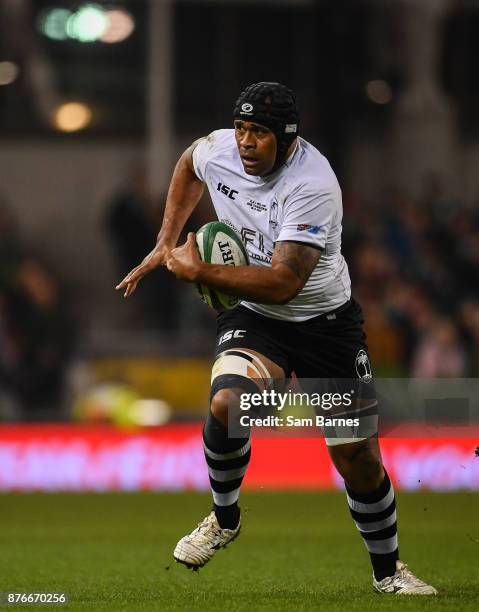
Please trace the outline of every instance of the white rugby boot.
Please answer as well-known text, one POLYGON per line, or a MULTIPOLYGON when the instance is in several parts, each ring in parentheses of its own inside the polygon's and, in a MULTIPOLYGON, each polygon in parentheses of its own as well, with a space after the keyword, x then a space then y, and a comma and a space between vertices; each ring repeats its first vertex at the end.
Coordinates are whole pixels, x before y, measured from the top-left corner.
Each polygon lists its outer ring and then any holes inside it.
POLYGON ((437 591, 433 586, 429 585, 418 578, 409 570, 407 564, 398 560, 396 563, 396 572, 393 576, 387 577, 378 582, 373 576, 373 588, 378 593, 388 593, 410 595, 436 595, 437 591))
POLYGON ((241 518, 235 530, 223 529, 219 526, 214 510, 190 533, 180 539, 175 548, 173 555, 176 561, 182 563, 191 569, 196 570, 204 566, 213 556, 217 550, 225 547, 228 543, 233 541, 239 534, 241 526, 241 518))

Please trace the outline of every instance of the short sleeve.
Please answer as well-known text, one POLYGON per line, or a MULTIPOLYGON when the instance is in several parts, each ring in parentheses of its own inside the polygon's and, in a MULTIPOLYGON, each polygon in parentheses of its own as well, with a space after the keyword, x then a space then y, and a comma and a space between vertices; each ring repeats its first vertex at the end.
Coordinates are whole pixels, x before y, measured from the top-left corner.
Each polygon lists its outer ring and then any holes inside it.
POLYGON ((283 221, 277 241, 289 241, 305 242, 324 250, 337 207, 334 190, 313 192, 308 187, 298 191, 297 194, 292 194, 286 201, 284 206, 283 221))
POLYGON ((217 132, 213 132, 205 137, 201 138, 194 143, 193 144, 194 147, 192 155, 193 166, 195 173, 200 180, 204 182, 206 181, 206 168, 209 161, 213 156, 217 139, 217 132))

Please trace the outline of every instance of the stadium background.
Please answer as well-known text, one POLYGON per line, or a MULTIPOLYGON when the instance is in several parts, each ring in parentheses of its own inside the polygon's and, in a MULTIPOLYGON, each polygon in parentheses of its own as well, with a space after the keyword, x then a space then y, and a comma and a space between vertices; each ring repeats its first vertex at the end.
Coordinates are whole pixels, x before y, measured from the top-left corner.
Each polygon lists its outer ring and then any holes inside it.
MULTIPOLYGON (((404 377, 476 377, 479 366, 479 229, 477 163, 479 156, 479 126, 475 110, 479 91, 476 48, 479 2, 445 0, 236 2, 170 1, 97 3, 23 0, 2 2, 0 25, 0 257, 0 489, 41 490, 207 488, 206 472, 200 456, 199 423, 205 412, 214 335, 214 315, 200 302, 194 288, 175 281, 164 269, 151 274, 131 300, 122 300, 112 287, 149 251, 160 223, 168 182, 176 158, 188 143, 213 129, 230 125, 232 102, 244 84, 264 79, 284 81, 297 91, 302 111, 302 134, 326 153, 339 177, 344 197, 344 250, 351 270, 355 295, 363 306, 375 376, 404 377)), ((393 476, 403 489, 479 489, 479 461, 474 458, 475 439, 388 440, 393 476)), ((340 485, 328 461, 310 445, 300 445, 286 473, 263 461, 270 441, 260 441, 246 486, 332 488, 340 485), (297 478, 306 463, 312 465, 310 475, 297 478)), ((187 226, 193 230, 214 216, 206 196, 187 226)), ((289 441, 275 441, 282 453, 289 441)))
MULTIPOLYGON (((477 114, 473 113, 479 89, 475 56, 475 27, 479 22, 479 3, 458 1, 338 2, 120 2, 92 4, 80 2, 21 2, 2 2, 0 75, 1 143, 0 393, 2 488, 81 488, 82 470, 101 461, 71 450, 70 434, 90 444, 82 429, 67 430, 65 423, 81 421, 155 425, 201 418, 206 408, 210 362, 214 339, 214 316, 198 299, 194 288, 178 283, 163 269, 148 278, 132 300, 123 301, 112 286, 149 251, 159 226, 172 167, 180 151, 195 138, 230 123, 232 101, 246 83, 267 78, 288 83, 297 91, 302 111, 302 134, 326 153, 338 175, 344 194, 344 249, 352 274, 355 294, 365 310, 368 339, 376 377, 477 377, 479 325, 479 223, 476 163, 479 154, 477 114), (67 464, 74 473, 61 484, 40 467, 57 453, 60 465, 65 463, 55 440, 77 459, 67 464), (43 426, 9 429, 8 422, 43 422, 43 426), (26 452, 36 466, 34 480, 29 480, 26 452), (62 421, 60 430, 45 424, 62 421)), ((479 474, 470 445, 462 448, 457 441, 427 443, 403 440, 410 461, 426 470, 423 456, 433 457, 421 482, 433 488, 479 487, 479 474), (444 473, 458 464, 471 463, 467 478, 444 480, 444 473)), ((176 450, 168 466, 193 460, 182 445, 175 447, 178 428, 130 432, 130 436, 147 436, 176 450)), ((214 216, 206 196, 187 226, 193 230, 214 216)), ((318 486, 336 485, 329 465, 318 461, 318 486)), ((199 443, 196 428, 190 440, 194 454, 199 443)), ((264 482, 276 483, 273 465, 264 482)), ((201 461, 195 468, 202 473, 201 486, 207 485, 201 461)), ((169 488, 169 475, 154 488, 169 488)), ((293 469, 287 485, 297 484, 293 469)))

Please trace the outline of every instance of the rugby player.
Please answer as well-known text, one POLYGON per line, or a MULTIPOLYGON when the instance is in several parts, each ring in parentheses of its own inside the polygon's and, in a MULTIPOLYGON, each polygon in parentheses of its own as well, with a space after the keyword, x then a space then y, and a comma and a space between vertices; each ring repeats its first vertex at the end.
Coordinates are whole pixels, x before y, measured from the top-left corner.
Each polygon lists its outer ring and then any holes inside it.
MULTIPOLYGON (((214 502, 212 512, 188 535, 180 539, 173 553, 176 560, 194 569, 204 566, 218 550, 236 538, 241 526, 239 490, 251 456, 250 439, 228 437, 228 410, 241 390, 251 390, 250 363, 266 377, 281 380, 295 372, 298 378, 370 379, 371 375, 360 305, 351 297, 349 270, 341 253, 342 205, 340 186, 326 158, 313 146, 298 135, 299 115, 294 92, 279 83, 262 82, 248 86, 240 95, 234 107, 234 129, 220 129, 194 143, 182 154, 175 168, 168 193, 163 223, 154 250, 116 286, 130 297, 142 277, 157 266, 165 266, 181 280, 203 284, 242 299, 239 307, 218 314, 216 359, 213 372, 210 409, 202 434, 214 502), (206 184, 219 220, 229 225, 241 236, 253 265, 235 268, 201 262, 192 232, 183 246, 175 247, 182 229, 201 196, 206 184)), ((379 593, 416 594, 436 594, 436 589, 417 578, 399 558, 394 488, 382 463, 377 435, 364 438, 326 437, 326 443, 333 463, 344 480, 350 513, 368 549, 373 569, 373 589, 379 593)))

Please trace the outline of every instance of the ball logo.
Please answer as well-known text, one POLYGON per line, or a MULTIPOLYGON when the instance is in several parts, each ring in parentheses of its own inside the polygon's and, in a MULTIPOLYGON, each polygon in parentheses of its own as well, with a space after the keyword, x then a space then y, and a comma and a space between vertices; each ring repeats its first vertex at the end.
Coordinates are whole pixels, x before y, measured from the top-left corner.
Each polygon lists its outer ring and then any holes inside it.
POLYGON ((242 112, 247 113, 251 113, 253 109, 253 105, 249 103, 243 103, 241 107, 242 112))
POLYGON ((358 376, 363 382, 368 383, 372 380, 372 372, 371 367, 367 353, 363 350, 360 350, 356 356, 355 365, 356 371, 358 376))

